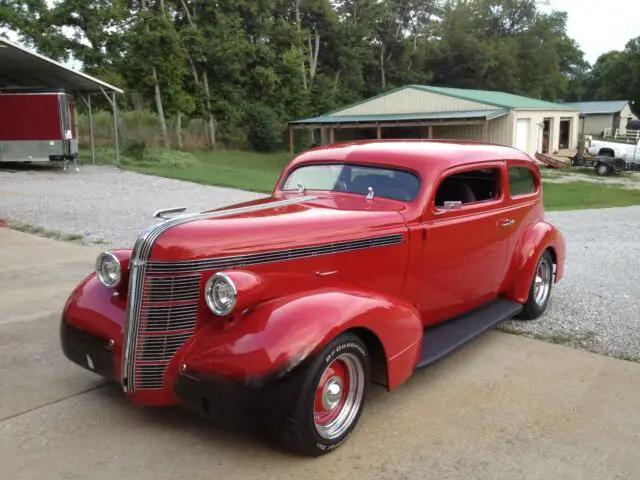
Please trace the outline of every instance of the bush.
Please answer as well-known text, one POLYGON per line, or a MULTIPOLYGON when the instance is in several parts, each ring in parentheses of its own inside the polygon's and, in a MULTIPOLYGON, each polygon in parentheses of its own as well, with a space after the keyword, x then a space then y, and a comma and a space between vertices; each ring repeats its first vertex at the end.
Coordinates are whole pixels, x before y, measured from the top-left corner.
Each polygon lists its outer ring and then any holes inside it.
POLYGON ((253 150, 260 152, 271 152, 282 148, 282 130, 280 122, 275 112, 271 109, 263 105, 255 105, 245 116, 245 122, 247 130, 247 139, 250 146, 253 150))
POLYGON ((177 168, 183 168, 197 161, 191 153, 175 150, 154 150, 148 153, 145 163, 151 166, 157 166, 177 168))
POLYGON ((141 167, 160 167, 183 168, 197 161, 191 153, 174 150, 158 149, 152 149, 147 152, 142 160, 140 160, 129 155, 121 156, 121 164, 125 165, 141 167))
POLYGON ((147 150, 147 145, 145 140, 133 140, 133 139, 126 142, 123 150, 123 154, 132 158, 138 161, 144 160, 147 150))

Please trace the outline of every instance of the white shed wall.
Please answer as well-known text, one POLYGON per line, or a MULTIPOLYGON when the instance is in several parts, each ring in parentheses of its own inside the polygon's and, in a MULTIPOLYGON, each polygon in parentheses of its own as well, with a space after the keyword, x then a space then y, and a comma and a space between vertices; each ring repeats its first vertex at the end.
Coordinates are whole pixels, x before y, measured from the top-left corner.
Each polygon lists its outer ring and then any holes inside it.
POLYGON ((529 127, 527 146, 525 152, 532 156, 538 152, 542 152, 543 127, 538 126, 547 118, 551 118, 550 145, 550 153, 559 150, 560 136, 560 124, 561 120, 569 119, 570 123, 569 144, 568 148, 573 149, 577 148, 579 135, 578 125, 579 117, 579 112, 563 111, 545 111, 523 110, 517 110, 513 118, 513 126, 511 143, 514 147, 518 146, 517 131, 517 125, 518 119, 528 119, 529 127))
POLYGON ((621 117, 620 128, 622 129, 626 129, 627 123, 629 120, 633 120, 637 119, 637 116, 633 114, 633 113, 629 105, 627 104, 623 110, 621 112, 621 117))
POLYGON ((419 90, 412 88, 405 88, 400 90, 333 113, 330 116, 391 114, 412 113, 449 112, 485 110, 498 108, 493 106, 419 90))

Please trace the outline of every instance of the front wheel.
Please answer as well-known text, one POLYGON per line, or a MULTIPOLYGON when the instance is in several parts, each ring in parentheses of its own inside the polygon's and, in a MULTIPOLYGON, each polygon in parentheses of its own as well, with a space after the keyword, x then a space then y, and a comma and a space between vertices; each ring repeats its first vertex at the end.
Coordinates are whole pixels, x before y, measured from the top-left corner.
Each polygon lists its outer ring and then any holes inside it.
POLYGON ((596 171, 598 175, 603 176, 607 176, 609 172, 609 169, 607 165, 603 164, 599 164, 596 168, 596 171))
POLYGON ((302 388, 296 393, 297 397, 285 408, 277 412, 268 421, 271 436, 280 446, 297 453, 309 456, 319 456, 329 452, 343 444, 348 438, 357 424, 365 402, 369 384, 370 365, 369 356, 365 345, 355 334, 345 333, 336 338, 304 369, 302 388))
POLYGON ((522 312, 519 316, 520 319, 527 320, 533 320, 538 318, 543 315, 547 308, 551 293, 554 278, 553 269, 553 260, 549 251, 545 251, 539 260, 532 283, 530 287, 529 295, 522 312))

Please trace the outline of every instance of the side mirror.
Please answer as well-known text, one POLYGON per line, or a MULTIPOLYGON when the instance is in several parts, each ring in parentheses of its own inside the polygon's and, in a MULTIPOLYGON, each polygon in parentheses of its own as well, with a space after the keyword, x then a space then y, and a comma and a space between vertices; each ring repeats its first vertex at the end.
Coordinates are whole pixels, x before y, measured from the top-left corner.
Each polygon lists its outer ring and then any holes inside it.
POLYGON ((443 207, 438 207, 437 215, 441 215, 446 213, 450 211, 460 209, 462 206, 462 201, 445 201, 443 207))
POLYGON ((445 200, 444 205, 445 210, 453 210, 461 208, 462 204, 462 201, 446 201, 445 200))

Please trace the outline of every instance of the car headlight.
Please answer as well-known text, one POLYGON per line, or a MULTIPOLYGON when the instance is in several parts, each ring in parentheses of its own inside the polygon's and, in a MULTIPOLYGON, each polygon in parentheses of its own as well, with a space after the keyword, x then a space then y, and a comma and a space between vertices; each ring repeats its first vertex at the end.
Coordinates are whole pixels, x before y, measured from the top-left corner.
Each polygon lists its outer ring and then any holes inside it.
POLYGON ((205 297, 208 308, 215 314, 221 316, 227 315, 232 311, 236 304, 237 298, 237 289, 230 277, 222 273, 216 273, 208 280, 205 289, 205 297))
POLYGON ((122 274, 122 270, 120 262, 116 256, 109 252, 103 252, 97 257, 96 264, 96 273, 98 278, 103 285, 109 288, 115 288, 120 282, 122 274))

